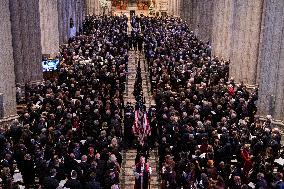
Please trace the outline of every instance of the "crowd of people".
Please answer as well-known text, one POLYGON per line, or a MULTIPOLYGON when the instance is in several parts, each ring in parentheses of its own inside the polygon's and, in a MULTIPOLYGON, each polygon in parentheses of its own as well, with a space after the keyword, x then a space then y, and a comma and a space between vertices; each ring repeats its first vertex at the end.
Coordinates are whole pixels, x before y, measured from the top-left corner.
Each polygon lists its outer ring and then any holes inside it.
MULTIPOLYGON (((82 34, 70 39, 67 46, 61 49, 61 63, 58 77, 35 84, 27 84, 25 88, 25 100, 27 108, 18 120, 13 121, 8 131, 0 130, 1 183, 4 188, 16 188, 22 178, 26 188, 34 186, 36 177, 41 188, 53 189, 63 187, 72 189, 89 188, 118 188, 122 158, 121 153, 122 146, 138 148, 137 165, 136 175, 139 179, 141 166, 148 170, 147 158, 150 148, 158 146, 160 163, 161 187, 169 189, 213 188, 218 189, 241 189, 254 188, 259 189, 284 188, 283 173, 283 163, 274 160, 281 158, 281 136, 279 130, 271 124, 271 115, 262 123, 256 113, 257 89, 249 90, 242 84, 236 84, 233 78, 229 78, 229 68, 230 62, 211 55, 211 44, 200 41, 181 19, 170 17, 159 18, 141 17, 132 17, 131 24, 133 29, 128 37, 128 20, 126 16, 93 16, 86 18, 82 34), (151 82, 151 90, 156 102, 156 107, 151 107, 146 115, 152 132, 133 145, 135 138, 133 131, 135 108, 129 104, 125 106, 123 101, 128 63, 128 50, 133 48, 145 53, 151 82), (122 130, 122 121, 124 122, 124 140, 122 130)), ((144 102, 141 86, 142 79, 138 76, 134 93, 138 102, 144 102)))
POLYGON ((243 84, 236 84, 233 78, 229 78, 229 61, 225 61, 217 57, 212 57, 210 43, 205 43, 199 40, 193 32, 189 30, 187 24, 178 18, 168 18, 162 19, 150 18, 145 21, 147 26, 144 32, 145 40, 145 56, 149 65, 152 92, 156 98, 157 115, 155 121, 158 126, 159 149, 162 180, 162 188, 176 189, 181 188, 212 188, 221 189, 225 188, 238 189, 255 188, 259 189, 278 188, 284 188, 283 175, 283 165, 275 163, 275 159, 280 158, 281 138, 279 129, 272 126, 270 115, 263 124, 256 114, 257 89, 248 90, 243 84))
POLYGON ((122 138, 121 128, 124 86, 125 86, 128 57, 127 17, 123 16, 117 17, 96 16, 87 18, 84 24, 84 33, 69 40, 68 45, 61 50, 62 61, 59 71, 59 77, 32 85, 28 83, 25 88, 26 110, 19 118, 12 123, 10 129, 0 134, 0 149, 2 172, 1 178, 4 188, 12 188, 21 182, 21 176, 13 178, 15 171, 21 173, 24 185, 28 188, 35 185, 35 177, 42 188, 51 189, 63 187, 72 189, 89 188, 118 188, 120 168, 122 159, 120 146, 122 138))

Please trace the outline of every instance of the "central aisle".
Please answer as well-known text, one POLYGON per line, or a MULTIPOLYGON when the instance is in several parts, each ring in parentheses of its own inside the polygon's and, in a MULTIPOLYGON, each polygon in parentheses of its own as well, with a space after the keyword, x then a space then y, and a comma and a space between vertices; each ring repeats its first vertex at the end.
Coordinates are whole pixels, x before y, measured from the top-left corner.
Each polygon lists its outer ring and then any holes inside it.
MULTIPOLYGON (((154 105, 152 100, 152 96, 150 93, 150 88, 148 80, 147 66, 145 64, 145 60, 143 54, 139 56, 139 52, 131 51, 129 53, 128 74, 126 88, 126 93, 124 97, 125 104, 130 101, 132 106, 135 106, 135 99, 133 93, 137 66, 140 57, 142 80, 143 96, 145 97, 147 110, 152 105, 154 105)), ((134 189, 135 179, 133 173, 133 168, 135 165, 135 160, 137 152, 135 148, 131 150, 127 150, 122 152, 123 162, 122 162, 121 185, 121 189, 134 189)), ((150 157, 148 161, 152 169, 151 179, 150 184, 150 189, 158 189, 159 187, 158 176, 157 171, 158 159, 158 155, 157 150, 152 150, 150 153, 150 157)))

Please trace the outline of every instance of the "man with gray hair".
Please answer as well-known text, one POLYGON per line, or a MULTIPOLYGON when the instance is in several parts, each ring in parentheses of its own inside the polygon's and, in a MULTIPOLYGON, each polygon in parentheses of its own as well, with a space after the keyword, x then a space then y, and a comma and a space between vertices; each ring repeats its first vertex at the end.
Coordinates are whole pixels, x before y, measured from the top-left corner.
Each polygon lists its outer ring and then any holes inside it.
POLYGON ((57 169, 51 169, 50 172, 50 176, 44 178, 42 187, 45 189, 53 189, 59 186, 59 181, 55 178, 57 173, 56 170, 57 169))
POLYGON ((64 186, 64 187, 72 189, 82 189, 82 185, 78 179, 77 181, 77 172, 74 170, 72 170, 71 173, 71 178, 67 180, 67 181, 64 186))
POLYGON ((268 189, 268 185, 266 179, 265 181, 265 177, 263 173, 258 173, 257 176, 257 182, 255 188, 256 189, 268 189))

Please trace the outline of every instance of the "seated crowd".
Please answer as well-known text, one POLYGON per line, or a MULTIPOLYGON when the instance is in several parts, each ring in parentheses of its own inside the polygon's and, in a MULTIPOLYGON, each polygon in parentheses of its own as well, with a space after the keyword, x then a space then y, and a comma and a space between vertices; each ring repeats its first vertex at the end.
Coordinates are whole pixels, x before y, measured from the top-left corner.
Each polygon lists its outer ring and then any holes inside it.
POLYGON ((36 176, 41 187, 53 189, 63 187, 72 189, 89 188, 118 188, 120 167, 122 158, 120 152, 121 134, 121 121, 123 102, 123 94, 126 78, 126 70, 128 59, 127 17, 88 17, 84 24, 84 33, 69 40, 68 46, 62 48, 61 54, 63 58, 58 77, 36 84, 27 84, 25 90, 27 107, 25 112, 16 120, 12 124, 9 130, 1 132, 0 139, 0 149, 2 172, 1 178, 4 188, 16 188, 17 181, 21 176, 13 177, 16 171, 21 173, 24 185, 28 188, 34 185, 36 176))
POLYGON ((257 89, 249 90, 242 84, 236 84, 233 78, 229 79, 229 62, 216 57, 211 58, 211 44, 201 42, 188 28, 187 24, 178 18, 155 19, 150 18, 145 21, 147 26, 144 32, 145 40, 144 49, 149 68, 152 89, 156 102, 156 118, 152 119, 158 125, 159 154, 162 179, 162 188, 174 189, 179 188, 219 188, 244 189, 252 187, 265 189, 270 188, 283 188, 283 166, 274 162, 279 158, 281 136, 278 129, 272 126, 270 115, 263 124, 256 114, 257 89))

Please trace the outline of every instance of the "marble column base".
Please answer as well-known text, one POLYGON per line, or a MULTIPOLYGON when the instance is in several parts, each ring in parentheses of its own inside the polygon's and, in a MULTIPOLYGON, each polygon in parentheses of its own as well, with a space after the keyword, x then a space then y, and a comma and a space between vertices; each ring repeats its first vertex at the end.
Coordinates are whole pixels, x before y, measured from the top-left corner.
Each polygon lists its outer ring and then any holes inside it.
POLYGON ((10 115, 10 116, 2 118, 1 120, 0 118, 0 128, 4 129, 5 131, 9 129, 10 127, 10 125, 12 121, 19 118, 19 115, 10 115))

